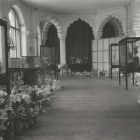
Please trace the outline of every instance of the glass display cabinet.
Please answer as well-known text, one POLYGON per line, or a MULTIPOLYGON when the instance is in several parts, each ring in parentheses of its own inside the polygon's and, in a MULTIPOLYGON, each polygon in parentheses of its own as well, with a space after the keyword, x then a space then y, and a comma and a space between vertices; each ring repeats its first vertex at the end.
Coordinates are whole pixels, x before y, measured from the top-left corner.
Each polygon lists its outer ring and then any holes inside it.
POLYGON ((119 70, 119 84, 121 84, 121 78, 120 74, 122 73, 125 77, 125 80, 126 90, 128 90, 128 74, 132 74, 132 78, 133 84, 134 86, 134 76, 135 72, 136 72, 140 73, 140 37, 127 37, 122 39, 117 43, 119 44, 110 44, 109 53, 110 51, 110 67, 111 71, 110 73, 112 79, 112 69, 114 68, 118 68, 119 70), (114 58, 113 55, 114 49, 117 53, 117 57, 114 58))
POLYGON ((7 36, 7 22, 4 20, 0 19, 0 89, 4 87, 6 88, 8 93, 9 93, 10 90, 8 89, 10 88, 9 84, 8 75, 8 51, 7 36))
POLYGON ((5 73, 6 73, 6 46, 5 33, 5 29, 4 22, 0 20, 0 74, 5 73))

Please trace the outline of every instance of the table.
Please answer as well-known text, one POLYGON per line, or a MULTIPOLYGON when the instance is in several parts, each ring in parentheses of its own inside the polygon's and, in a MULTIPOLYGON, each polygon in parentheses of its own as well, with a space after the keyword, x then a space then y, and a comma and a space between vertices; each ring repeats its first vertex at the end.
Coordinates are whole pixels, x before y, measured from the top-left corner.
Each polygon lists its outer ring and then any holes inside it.
POLYGON ((88 63, 81 63, 79 64, 68 64, 69 69, 70 67, 71 72, 82 72, 87 71, 88 72, 92 70, 92 65, 88 63))

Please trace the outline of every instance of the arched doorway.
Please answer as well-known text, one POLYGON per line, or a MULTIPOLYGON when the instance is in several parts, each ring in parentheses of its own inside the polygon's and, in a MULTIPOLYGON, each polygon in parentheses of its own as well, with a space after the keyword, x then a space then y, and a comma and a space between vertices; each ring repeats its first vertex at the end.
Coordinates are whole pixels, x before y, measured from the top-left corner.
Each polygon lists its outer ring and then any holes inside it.
POLYGON ((53 64, 59 64, 60 62, 60 41, 57 34, 57 30, 55 26, 52 24, 51 24, 48 30, 47 35, 45 42, 45 48, 43 53, 46 58, 47 56, 48 63, 53 64))
POLYGON ((92 65, 92 53, 91 55, 92 49, 92 41, 94 37, 93 34, 92 29, 89 24, 84 21, 83 21, 80 19, 78 19, 78 20, 71 24, 67 31, 66 42, 66 59, 67 63, 69 66, 70 68, 73 64, 75 69, 76 67, 78 68, 74 70, 76 71, 82 71, 86 70, 87 71, 91 71, 92 65), (85 66, 88 69, 84 69, 85 66), (84 65, 87 64, 87 66, 84 65))

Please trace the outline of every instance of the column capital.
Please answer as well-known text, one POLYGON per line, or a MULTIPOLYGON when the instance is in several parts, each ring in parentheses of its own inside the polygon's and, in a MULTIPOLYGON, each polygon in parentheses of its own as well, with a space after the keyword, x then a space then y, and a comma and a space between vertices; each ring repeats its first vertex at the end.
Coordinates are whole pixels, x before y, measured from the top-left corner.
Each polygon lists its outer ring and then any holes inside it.
POLYGON ((66 38, 66 32, 64 33, 57 33, 60 40, 65 40, 66 38))
POLYGON ((102 33, 101 32, 99 33, 95 33, 94 35, 94 39, 97 40, 101 38, 102 33))

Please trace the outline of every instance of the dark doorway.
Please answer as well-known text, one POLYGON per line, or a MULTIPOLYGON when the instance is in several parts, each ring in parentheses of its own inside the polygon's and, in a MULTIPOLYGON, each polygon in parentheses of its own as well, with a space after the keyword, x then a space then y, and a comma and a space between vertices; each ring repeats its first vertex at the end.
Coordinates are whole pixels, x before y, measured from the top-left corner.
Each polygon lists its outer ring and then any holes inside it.
POLYGON ((47 51, 46 54, 48 57, 48 59, 49 63, 54 64, 59 64, 60 62, 60 41, 57 34, 57 30, 55 26, 52 24, 49 28, 48 30, 47 37, 45 44, 45 45, 47 48, 48 53, 47 51))
POLYGON ((78 20, 71 24, 67 31, 66 42, 66 60, 68 65, 77 63, 84 64, 82 63, 90 64, 91 67, 92 65, 92 41, 94 37, 93 36, 92 28, 89 25, 89 24, 84 21, 83 21, 80 19, 78 19, 78 20))

